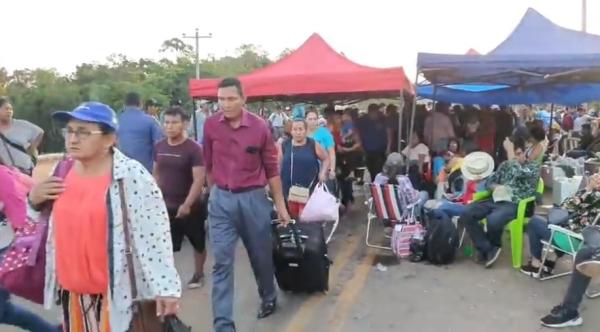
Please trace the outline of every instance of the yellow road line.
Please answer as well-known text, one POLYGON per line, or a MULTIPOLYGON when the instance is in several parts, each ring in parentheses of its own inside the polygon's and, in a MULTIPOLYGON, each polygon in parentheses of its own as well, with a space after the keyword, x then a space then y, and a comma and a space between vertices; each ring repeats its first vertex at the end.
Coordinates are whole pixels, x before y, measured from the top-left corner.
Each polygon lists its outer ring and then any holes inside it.
POLYGON ((330 316, 328 323, 328 327, 327 331, 334 332, 341 332, 349 312, 357 297, 363 289, 369 274, 373 267, 373 265, 376 255, 376 251, 372 249, 368 249, 367 253, 355 271, 353 276, 345 285, 335 304, 333 313, 330 316))
MULTIPOLYGON (((283 331, 288 332, 303 332, 320 304, 326 299, 327 295, 325 294, 315 294, 303 303, 299 309, 289 322, 287 326, 283 331)), ((361 242, 359 236, 349 236, 341 246, 341 251, 336 256, 330 272, 329 284, 332 286, 336 284, 337 280, 342 269, 347 265, 356 249, 361 242)))

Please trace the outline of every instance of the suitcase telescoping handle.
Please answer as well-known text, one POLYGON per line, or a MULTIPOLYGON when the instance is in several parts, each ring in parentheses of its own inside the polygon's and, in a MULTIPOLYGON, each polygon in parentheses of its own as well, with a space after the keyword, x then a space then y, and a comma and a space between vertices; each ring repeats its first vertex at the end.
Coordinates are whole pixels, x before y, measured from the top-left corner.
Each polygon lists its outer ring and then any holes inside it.
POLYGON ((280 222, 279 218, 272 220, 272 224, 276 238, 277 244, 280 248, 282 244, 281 240, 286 238, 293 237, 294 241, 293 241, 295 245, 297 250, 301 252, 303 251, 301 244, 302 244, 301 239, 302 237, 294 219, 292 219, 288 226, 290 230, 291 235, 280 235, 279 228, 280 222))

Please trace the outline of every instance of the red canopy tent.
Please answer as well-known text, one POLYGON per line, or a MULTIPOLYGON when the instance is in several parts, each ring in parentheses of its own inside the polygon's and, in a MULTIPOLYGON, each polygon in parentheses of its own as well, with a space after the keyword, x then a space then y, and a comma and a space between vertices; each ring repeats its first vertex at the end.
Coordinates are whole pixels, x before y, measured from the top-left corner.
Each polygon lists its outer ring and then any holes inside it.
MULTIPOLYGON (((349 60, 343 55, 338 53, 317 34, 313 34, 310 38, 295 51, 277 62, 248 74, 240 76, 246 95, 250 100, 273 99, 290 99, 310 101, 340 100, 394 97, 399 97, 402 90, 413 93, 412 86, 401 67, 381 69, 360 65, 349 60)), ((189 86, 190 95, 194 98, 205 99, 216 99, 219 79, 191 79, 189 86)))

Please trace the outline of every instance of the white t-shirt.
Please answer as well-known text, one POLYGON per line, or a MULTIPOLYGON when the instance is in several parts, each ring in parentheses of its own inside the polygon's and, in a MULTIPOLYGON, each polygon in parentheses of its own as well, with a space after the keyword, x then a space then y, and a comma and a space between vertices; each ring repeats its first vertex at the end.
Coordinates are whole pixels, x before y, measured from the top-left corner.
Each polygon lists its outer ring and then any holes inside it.
POLYGON ((581 132, 582 130, 582 125, 590 122, 590 119, 588 115, 582 115, 584 116, 579 116, 575 118, 574 123, 573 131, 577 132, 581 132))
POLYGON ((269 118, 269 121, 273 127, 283 127, 286 121, 288 121, 288 119, 287 115, 283 113, 280 114, 276 112, 274 113, 272 113, 269 118))
POLYGON ((409 154, 409 147, 406 147, 402 152, 403 155, 408 158, 409 161, 418 161, 419 159, 419 155, 424 153, 425 157, 424 162, 429 164, 430 160, 430 153, 429 149, 425 144, 421 143, 419 143, 419 144, 411 149, 409 154))
MULTIPOLYGON (((5 137, 14 143, 21 146, 25 150, 29 149, 30 145, 44 132, 43 129, 32 123, 26 120, 14 119, 9 130, 4 133, 5 137)), ((1 140, 0 141, 0 158, 10 165, 25 170, 33 169, 34 166, 31 158, 27 153, 23 152, 7 143, 1 140)))

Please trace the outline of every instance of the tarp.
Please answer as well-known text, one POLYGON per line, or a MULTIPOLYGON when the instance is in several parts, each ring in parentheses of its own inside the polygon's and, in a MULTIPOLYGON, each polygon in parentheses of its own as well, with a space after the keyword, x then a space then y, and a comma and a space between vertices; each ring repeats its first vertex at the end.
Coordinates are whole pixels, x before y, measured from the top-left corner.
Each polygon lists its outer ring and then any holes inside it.
POLYGON ((570 105, 574 106, 588 101, 600 99, 600 83, 590 84, 577 84, 577 86, 560 84, 556 85, 524 88, 501 86, 497 85, 493 86, 487 85, 453 85, 436 87, 435 94, 431 85, 418 87, 418 96, 422 98, 433 99, 450 103, 459 103, 469 105, 487 105, 496 104, 500 105, 521 104, 532 104, 553 103, 563 105, 570 105))
MULTIPOLYGON (((398 97, 403 90, 413 93, 412 86, 401 67, 381 69, 360 65, 348 59, 343 55, 337 52, 318 34, 314 34, 296 50, 279 61, 246 75, 240 76, 247 97, 251 100, 271 98, 293 98, 309 100, 322 100, 327 98, 340 99, 352 99, 398 97)), ((216 99, 219 79, 203 79, 199 80, 191 79, 189 86, 190 95, 195 98, 216 99)))
POLYGON ((520 22, 510 35, 500 44, 488 54, 500 55, 505 54, 600 54, 600 36, 587 33, 562 27, 556 24, 530 7, 520 22))
MULTIPOLYGON (((505 103, 531 103, 550 102, 566 104, 575 104, 599 98, 600 92, 596 83, 600 83, 600 36, 563 28, 550 21, 533 9, 529 9, 513 32, 497 47, 487 55, 458 55, 419 53, 418 58, 418 68, 430 82, 442 86, 436 90, 436 99, 462 103, 475 100, 496 104, 505 103), (488 89, 484 92, 445 86, 458 84, 502 86, 497 89, 488 89), (506 89, 505 85, 513 86, 513 89, 506 89)), ((418 94, 423 97, 431 98, 433 89, 429 87, 419 87, 418 94)))

